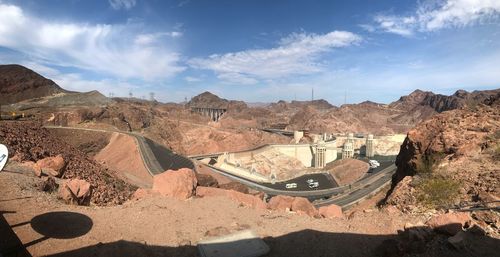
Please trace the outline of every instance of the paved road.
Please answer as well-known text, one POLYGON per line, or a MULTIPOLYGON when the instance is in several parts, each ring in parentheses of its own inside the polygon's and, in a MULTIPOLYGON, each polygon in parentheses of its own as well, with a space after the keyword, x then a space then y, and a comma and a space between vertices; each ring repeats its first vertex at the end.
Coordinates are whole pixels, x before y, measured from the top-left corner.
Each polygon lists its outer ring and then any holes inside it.
POLYGON ((331 204, 335 204, 342 207, 344 210, 372 195, 376 193, 386 185, 390 183, 393 175, 396 168, 395 165, 392 165, 388 167, 386 171, 381 171, 377 176, 379 177, 368 177, 361 180, 362 183, 356 188, 341 195, 330 199, 325 200, 321 200, 314 202, 315 206, 319 207, 331 204))
MULTIPOLYGON (((344 208, 348 207, 380 189, 390 181, 392 175, 396 169, 395 165, 391 161, 381 162, 381 166, 365 176, 360 180, 350 185, 339 187, 333 178, 327 174, 322 173, 305 175, 288 181, 280 182, 274 184, 268 183, 257 183, 236 175, 231 174, 221 169, 201 163, 216 172, 231 178, 257 190, 267 193, 269 195, 284 195, 305 197, 312 201, 317 206, 321 206, 331 204, 336 204, 344 208), (319 182, 319 188, 310 188, 307 181, 309 178, 319 182), (285 188, 288 183, 297 183, 297 188, 285 188)), ((137 141, 141 155, 146 167, 151 175, 159 174, 168 169, 188 168, 195 169, 193 161, 186 157, 174 153, 166 147, 160 145, 149 139, 137 134, 128 132, 95 129, 81 128, 65 127, 45 126, 48 128, 76 129, 101 132, 115 132, 127 134, 133 136, 137 141)), ((207 156, 214 157, 219 154, 212 154, 207 156)))
POLYGON ((134 137, 139 147, 139 151, 142 159, 148 171, 152 176, 163 172, 169 169, 177 170, 175 169, 186 168, 195 169, 194 163, 189 159, 173 152, 169 149, 157 143, 150 139, 136 133, 119 131, 86 128, 70 127, 49 126, 45 126, 46 128, 55 129, 66 129, 81 130, 110 133, 111 132, 123 133, 134 137))

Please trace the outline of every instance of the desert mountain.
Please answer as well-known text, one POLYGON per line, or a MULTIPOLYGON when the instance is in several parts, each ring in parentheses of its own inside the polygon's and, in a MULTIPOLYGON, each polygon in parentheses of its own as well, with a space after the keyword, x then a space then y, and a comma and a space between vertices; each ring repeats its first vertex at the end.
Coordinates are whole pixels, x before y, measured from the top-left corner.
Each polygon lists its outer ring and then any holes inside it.
POLYGON ((473 106, 482 103, 491 97, 500 94, 500 89, 495 90, 489 90, 468 92, 464 90, 458 90, 453 95, 447 96, 426 91, 416 90, 407 96, 404 96, 389 105, 390 107, 405 110, 411 110, 418 108, 430 107, 439 113, 444 111, 462 108, 469 106, 473 106))
POLYGON ((50 80, 27 68, 20 65, 0 65, 0 95, 2 96, 0 99, 0 104, 10 104, 25 100, 30 99, 54 95, 54 94, 67 92, 67 91, 58 86, 54 81, 50 80))
POLYGON ((239 110, 247 107, 246 103, 242 101, 229 100, 221 98, 214 94, 210 92, 206 91, 206 92, 200 94, 192 98, 187 104, 188 107, 197 107, 210 108, 233 109, 237 109, 239 110))
POLYGON ((0 104, 5 105, 11 104, 10 109, 15 110, 24 110, 38 108, 76 106, 101 106, 114 102, 97 91, 83 92, 84 93, 68 91, 62 88, 53 81, 44 77, 37 73, 21 65, 0 65, 0 93, 2 97, 0 99, 0 104))

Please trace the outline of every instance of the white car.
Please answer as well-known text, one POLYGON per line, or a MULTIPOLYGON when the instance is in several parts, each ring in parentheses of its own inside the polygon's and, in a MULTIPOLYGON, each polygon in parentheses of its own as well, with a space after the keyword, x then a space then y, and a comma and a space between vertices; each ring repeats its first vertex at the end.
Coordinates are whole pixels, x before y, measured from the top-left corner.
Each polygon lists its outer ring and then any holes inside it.
POLYGON ((297 183, 289 183, 284 186, 288 189, 294 188, 297 188, 297 183))
POLYGON ((369 160, 370 167, 375 168, 380 166, 380 163, 378 161, 374 160, 369 160))
POLYGON ((319 182, 312 179, 309 179, 305 182, 307 182, 310 189, 319 187, 319 182))

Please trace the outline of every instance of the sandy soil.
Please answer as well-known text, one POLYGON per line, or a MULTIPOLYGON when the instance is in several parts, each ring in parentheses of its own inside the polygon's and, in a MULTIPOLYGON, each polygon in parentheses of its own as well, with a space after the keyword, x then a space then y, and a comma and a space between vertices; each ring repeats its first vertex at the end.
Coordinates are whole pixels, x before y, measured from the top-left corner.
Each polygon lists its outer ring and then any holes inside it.
POLYGON ((353 159, 347 159, 343 160, 339 160, 326 165, 325 170, 328 171, 334 177, 339 185, 345 185, 353 182, 361 178, 367 172, 369 167, 368 163, 359 160, 353 159))
MULTIPOLYGON (((272 250, 268 256, 371 256, 373 249, 386 239, 394 237, 398 230, 409 220, 415 221, 416 217, 391 217, 380 211, 360 213, 349 220, 343 219, 316 219, 291 213, 249 209, 224 198, 200 198, 181 201, 165 198, 151 198, 112 207, 83 207, 63 205, 52 195, 36 191, 32 186, 39 178, 18 174, 0 173, 0 193, 0 209, 7 223, 33 256, 197 256, 196 243, 203 239, 244 229, 252 229, 265 240, 272 250), (54 212, 69 212, 61 219, 61 215, 54 212), (45 232, 46 237, 38 232, 45 232)), ((5 234, 12 236, 2 239, 7 241, 13 237, 3 225, 5 234)))
POLYGON ((109 144, 100 151, 94 158, 105 166, 111 170, 115 171, 117 176, 130 183, 139 187, 148 188, 152 187, 153 178, 147 170, 143 162, 134 138, 128 135, 114 132, 112 135, 109 144))

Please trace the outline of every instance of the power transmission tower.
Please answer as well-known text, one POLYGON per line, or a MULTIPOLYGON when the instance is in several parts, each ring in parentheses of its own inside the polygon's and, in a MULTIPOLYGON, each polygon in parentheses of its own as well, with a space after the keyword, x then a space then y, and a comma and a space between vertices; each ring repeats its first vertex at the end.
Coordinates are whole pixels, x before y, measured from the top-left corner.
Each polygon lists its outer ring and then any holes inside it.
POLYGON ((150 98, 150 101, 155 101, 155 93, 154 92, 150 92, 149 94, 150 98))

